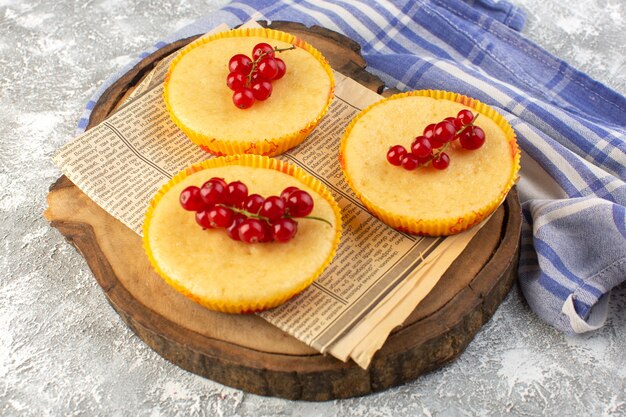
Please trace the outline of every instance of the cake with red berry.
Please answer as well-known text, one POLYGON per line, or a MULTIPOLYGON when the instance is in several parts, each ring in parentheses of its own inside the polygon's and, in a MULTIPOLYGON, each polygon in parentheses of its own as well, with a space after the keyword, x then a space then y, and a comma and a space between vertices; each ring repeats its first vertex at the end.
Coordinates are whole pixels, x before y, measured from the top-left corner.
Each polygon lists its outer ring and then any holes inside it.
POLYGON ((300 293, 318 277, 334 257, 341 234, 341 220, 339 208, 327 188, 320 182, 293 165, 266 157, 254 155, 237 155, 212 159, 192 166, 178 174, 159 191, 151 203, 146 215, 143 228, 143 243, 150 262, 161 277, 179 292, 210 309, 230 313, 251 313, 273 308, 300 293))
POLYGON ((334 78, 331 68, 320 52, 304 41, 284 32, 261 28, 232 30, 200 38, 184 48, 172 62, 164 86, 164 99, 171 118, 193 142, 209 152, 218 155, 229 155, 247 153, 271 156, 279 154, 301 143, 319 122, 327 111, 334 94, 334 78))
POLYGON ((392 227, 409 233, 433 236, 449 235, 461 232, 485 219, 500 205, 518 177, 520 154, 513 129, 501 115, 488 106, 474 99, 449 92, 426 90, 398 94, 375 103, 358 114, 346 129, 340 148, 340 162, 347 182, 358 197, 373 214, 392 227))

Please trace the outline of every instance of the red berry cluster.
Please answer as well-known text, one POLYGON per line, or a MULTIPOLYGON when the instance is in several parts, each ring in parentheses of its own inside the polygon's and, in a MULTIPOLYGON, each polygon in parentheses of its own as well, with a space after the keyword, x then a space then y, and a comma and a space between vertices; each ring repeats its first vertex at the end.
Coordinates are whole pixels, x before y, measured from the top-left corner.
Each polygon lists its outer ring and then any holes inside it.
POLYGON ((196 222, 204 229, 225 228, 228 236, 234 240, 249 243, 277 241, 286 242, 293 238, 297 230, 297 223, 294 218, 309 218, 319 220, 324 220, 309 216, 313 209, 314 203, 313 199, 309 193, 293 186, 287 188, 281 192, 280 196, 272 196, 265 198, 258 194, 248 194, 248 188, 242 181, 235 181, 227 183, 221 178, 214 177, 204 183, 201 187, 189 186, 182 191, 179 198, 181 206, 186 210, 195 212, 196 222))
POLYGON ((273 89, 271 81, 281 79, 286 72, 286 63, 281 59, 275 57, 275 53, 293 49, 295 49, 295 46, 284 48, 273 47, 266 43, 259 43, 253 47, 252 58, 244 54, 236 54, 228 61, 229 73, 227 77, 227 84, 230 89, 234 91, 232 99, 234 104, 241 109, 246 109, 252 106, 256 100, 265 100, 270 97, 273 89))
POLYGON ((451 161, 449 155, 444 151, 451 142, 458 139, 462 149, 473 150, 480 148, 485 140, 485 132, 479 127, 474 125, 476 118, 470 110, 464 109, 459 112, 456 117, 448 117, 438 123, 428 125, 424 130, 422 136, 418 136, 412 141, 410 153, 401 145, 392 146, 387 153, 388 162, 396 166, 401 166, 407 170, 413 170, 430 162, 433 167, 440 170, 446 169, 451 161))

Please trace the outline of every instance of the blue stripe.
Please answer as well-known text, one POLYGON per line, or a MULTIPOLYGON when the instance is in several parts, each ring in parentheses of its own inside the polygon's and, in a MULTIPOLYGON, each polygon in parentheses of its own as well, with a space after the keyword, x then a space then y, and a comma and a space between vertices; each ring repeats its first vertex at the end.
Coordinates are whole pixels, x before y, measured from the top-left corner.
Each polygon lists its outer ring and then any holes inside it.
POLYGON ((601 296, 603 292, 591 286, 586 283, 572 272, 569 269, 563 262, 553 248, 542 240, 535 236, 534 242, 540 257, 547 260, 562 274, 573 283, 582 288, 597 296, 601 296))
POLYGON ((551 90, 559 83, 565 78, 563 71, 565 64, 561 62, 560 69, 553 78, 546 83, 546 88, 550 90, 551 90))
POLYGON ((225 6, 222 10, 230 13, 235 16, 241 21, 243 22, 249 19, 250 15, 246 12, 238 8, 230 6, 225 6))
POLYGON ((605 166, 615 172, 619 172, 624 170, 623 166, 613 159, 609 157, 607 153, 599 151, 595 144, 598 138, 594 138, 593 142, 588 138, 574 130, 569 123, 554 116, 535 103, 528 103, 527 109, 537 115, 545 123, 558 132, 569 148, 577 152, 578 155, 585 155, 592 158, 596 165, 605 166))
MULTIPOLYGON (((566 175, 560 170, 558 165, 555 163, 532 142, 524 137, 525 136, 518 135, 518 142, 523 149, 550 174, 553 178, 566 193, 571 196, 579 193, 578 190, 566 175)), ((549 139, 545 141, 548 144, 552 141, 549 139)))
POLYGON ((89 119, 84 117, 80 119, 78 123, 77 128, 84 131, 88 125, 89 119))
POLYGON ((626 247, 626 210, 623 206, 613 205, 612 210, 612 216, 617 229, 625 240, 624 244, 626 247))

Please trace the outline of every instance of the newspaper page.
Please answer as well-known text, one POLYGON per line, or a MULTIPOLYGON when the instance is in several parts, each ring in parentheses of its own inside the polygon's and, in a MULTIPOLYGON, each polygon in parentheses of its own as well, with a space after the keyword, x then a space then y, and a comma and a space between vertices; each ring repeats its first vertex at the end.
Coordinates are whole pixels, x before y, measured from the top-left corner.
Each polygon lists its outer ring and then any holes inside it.
MULTIPOLYGON (((266 320, 321 352, 327 352, 342 360, 351 358, 361 366, 366 367, 391 330, 402 322, 434 285, 479 228, 473 228, 470 232, 446 238, 430 238, 413 236, 392 229, 370 214, 352 192, 344 180, 337 157, 340 141, 346 126, 359 111, 382 97, 344 76, 336 72, 336 96, 327 115, 304 143, 278 157, 297 165, 320 180, 330 189, 342 210, 343 234, 335 259, 318 279, 298 297, 274 309, 260 314, 266 320)), ((212 157, 194 145, 170 119, 162 99, 162 73, 154 73, 141 92, 106 120, 68 143, 55 154, 54 161, 64 174, 100 206, 140 235, 144 212, 151 198, 161 186, 186 166, 212 157)))

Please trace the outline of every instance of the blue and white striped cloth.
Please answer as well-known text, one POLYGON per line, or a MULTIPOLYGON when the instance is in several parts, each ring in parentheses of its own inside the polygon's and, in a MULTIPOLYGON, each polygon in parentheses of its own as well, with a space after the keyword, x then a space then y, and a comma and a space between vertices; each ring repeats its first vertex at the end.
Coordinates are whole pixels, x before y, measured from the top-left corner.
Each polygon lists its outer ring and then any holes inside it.
POLYGON ((606 321, 608 296, 611 289, 626 280, 626 99, 538 47, 518 33, 526 19, 519 9, 504 1, 484 0, 353 1, 349 0, 245 0, 232 3, 173 34, 142 54, 103 85, 89 103, 78 130, 84 129, 91 109, 99 96, 113 81, 141 59, 169 42, 208 31, 223 22, 231 26, 240 25, 258 12, 266 19, 292 21, 321 26, 343 33, 359 43, 370 70, 391 86, 401 90, 420 89, 444 89, 473 97, 494 107, 506 117, 515 129, 523 152, 521 178, 518 187, 523 205, 523 226, 518 281, 530 307, 545 321, 566 333, 581 333, 601 326, 606 321))

